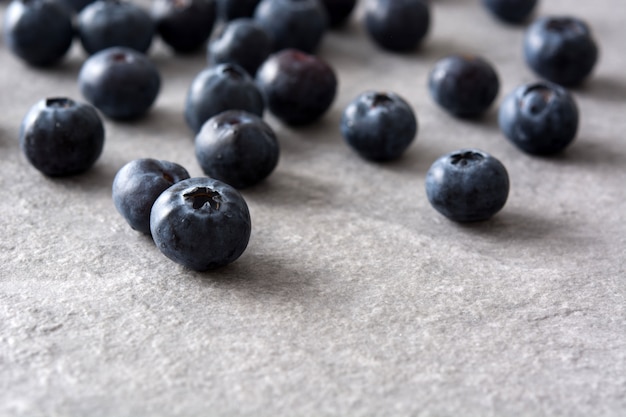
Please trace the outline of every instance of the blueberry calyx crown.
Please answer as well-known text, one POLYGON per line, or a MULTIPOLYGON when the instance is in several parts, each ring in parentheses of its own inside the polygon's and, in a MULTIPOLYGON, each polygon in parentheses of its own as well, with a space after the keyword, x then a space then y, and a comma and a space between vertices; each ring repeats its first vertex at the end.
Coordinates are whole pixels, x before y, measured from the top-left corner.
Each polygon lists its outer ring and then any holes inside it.
POLYGON ((303 62, 310 61, 311 59, 311 55, 296 49, 292 49, 290 58, 294 61, 297 62, 303 62))
POLYGON ((186 199, 184 200, 190 201, 194 209, 200 209, 208 203, 210 207, 215 210, 219 210, 220 206, 222 202, 220 193, 216 191, 210 189, 206 187, 197 187, 186 193, 182 195, 186 199))
POLYGON ((191 1, 189 0, 168 0, 168 1, 175 9, 182 10, 186 9, 191 6, 191 1))
POLYGON ((71 99, 63 97, 55 97, 51 98, 47 98, 45 102, 46 107, 53 108, 69 108, 74 106, 75 102, 71 99))
POLYGON ((455 153, 450 156, 450 161, 452 165, 460 166, 463 167, 468 165, 471 163, 476 163, 481 161, 486 157, 482 154, 474 151, 460 151, 462 152, 455 153))
POLYGON ((229 64, 225 64, 221 70, 222 73, 232 79, 239 80, 245 79, 245 75, 241 70, 234 66, 229 64))
MULTIPOLYGON (((548 103, 552 99, 555 94, 555 91, 547 85, 541 83, 537 83, 528 87, 523 94, 522 100, 520 103, 520 107, 523 107, 526 100, 530 100, 530 93, 537 93, 533 95, 535 98, 537 94, 542 98, 544 104, 548 103)), ((536 103, 531 104, 529 109, 532 114, 538 113, 544 106, 539 107, 536 103)))
POLYGON ((561 18, 554 18, 550 20, 546 26, 548 30, 556 32, 566 32, 570 31, 576 33, 585 33, 585 28, 581 24, 573 19, 566 17, 561 18))
POLYGON ((166 172, 162 172, 162 178, 169 183, 173 184, 175 182, 173 177, 168 173, 166 172))
POLYGON ((130 61, 130 55, 123 51, 119 51, 110 55, 110 60, 113 62, 118 63, 122 63, 130 61))
POLYGON ((393 101, 389 95, 385 93, 374 93, 371 98, 371 107, 377 107, 389 104, 393 101))

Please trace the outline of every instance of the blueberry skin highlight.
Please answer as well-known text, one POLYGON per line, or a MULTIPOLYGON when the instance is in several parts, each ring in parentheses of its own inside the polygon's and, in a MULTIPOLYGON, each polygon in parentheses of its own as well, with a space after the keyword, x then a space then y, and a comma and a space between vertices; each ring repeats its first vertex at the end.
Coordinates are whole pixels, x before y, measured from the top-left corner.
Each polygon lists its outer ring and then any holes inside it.
POLYGON ((322 59, 294 49, 287 49, 270 55, 257 72, 256 81, 264 95, 269 110, 284 123, 294 126, 298 126, 310 124, 318 120, 330 107, 336 95, 337 89, 337 78, 333 69, 322 59))
POLYGON ((597 61, 599 53, 597 45, 592 35, 590 27, 582 20, 572 17, 562 16, 564 17, 543 17, 535 20, 526 31, 524 39, 524 54, 527 64, 536 74, 549 81, 568 87, 579 85, 590 75, 597 61))
POLYGON ((487 220, 503 208, 507 200, 509 191, 509 178, 505 167, 500 161, 485 152, 475 149, 461 149, 442 156, 434 162, 427 173, 425 182, 427 197, 432 206, 440 213, 451 220, 458 222, 471 222, 487 220))
POLYGON ((212 117, 226 110, 242 110, 250 112, 259 116, 263 115, 265 105, 263 97, 258 87, 244 69, 234 64, 222 64, 202 70, 194 79, 187 94, 185 106, 185 118, 188 125, 195 133, 199 132, 205 122, 212 117))
POLYGON ((43 99, 32 107, 22 121, 19 136, 20 147, 27 159, 34 167, 45 175, 53 177, 68 176, 83 173, 93 166, 102 153, 105 139, 104 127, 98 114, 92 106, 63 97, 43 99))
POLYGON ((450 55, 439 60, 429 74, 429 90, 434 101, 451 114, 457 117, 466 118, 478 117, 487 111, 497 96, 500 87, 498 76, 493 66, 486 60, 478 56, 462 55, 450 55))
POLYGON ((255 11, 254 18, 260 26, 264 28, 271 36, 275 51, 292 48, 308 53, 315 53, 328 27, 328 19, 324 8, 319 0, 261 0, 255 11))
POLYGON ((326 10, 330 27, 335 28, 339 27, 344 24, 345 24, 348 19, 353 11, 356 4, 358 0, 320 0, 325 9, 326 10))
POLYGON ((239 18, 252 17, 257 6, 260 0, 217 0, 219 17, 226 22, 239 18))
POLYGON ((486 9, 490 11, 493 15, 502 21, 513 24, 522 23, 531 15, 537 4, 537 0, 483 0, 482 2, 486 9))
POLYGON ((241 189, 255 185, 265 179, 274 171, 279 159, 279 145, 275 134, 271 127, 259 117, 247 112, 236 110, 229 110, 214 116, 205 123, 195 139, 195 151, 197 159, 202 169, 207 176, 223 181, 236 188, 241 189))
POLYGON ((161 78, 156 66, 144 55, 130 48, 115 47, 103 50, 91 56, 83 63, 78 78, 80 91, 87 100, 107 116, 113 119, 122 120, 132 120, 141 117, 148 111, 155 101, 160 90, 161 78))
POLYGON ((74 31, 71 12, 69 8, 55 0, 12 0, 6 8, 3 23, 3 33, 4 41, 12 53, 29 65, 40 67, 52 66, 62 60, 69 50, 73 41, 74 31))
POLYGON ((152 236, 156 245, 166 257, 186 267, 198 271, 206 271, 226 265, 238 259, 247 247, 251 232, 251 220, 247 203, 239 192, 229 185, 218 180, 206 177, 197 177, 180 181, 163 192, 157 199, 152 207, 150 220, 152 236))
POLYGON ((190 177, 186 169, 180 165, 173 162, 148 158, 133 160, 124 165, 117 173, 112 183, 112 199, 117 210, 133 229, 145 234, 150 234, 150 214, 152 206, 161 193, 174 184, 190 177))
POLYGON ((519 86, 503 100, 499 112, 499 124, 502 131, 509 140, 520 149, 530 154, 537 155, 551 155, 563 151, 574 139, 578 130, 579 118, 579 111, 573 96, 564 88, 550 82, 536 82, 519 86))
POLYGON ((253 20, 248 18, 241 18, 233 20, 226 25, 218 36, 209 44, 208 51, 208 61, 210 65, 214 65, 226 63, 230 63, 238 65, 247 71, 250 76, 254 77, 259 67, 267 58, 273 50, 271 38, 267 32, 253 20))
POLYGON ((78 15, 77 24, 78 34, 83 47, 89 55, 111 47, 125 47, 133 49, 145 54, 151 45, 155 30, 154 23, 149 13, 140 7, 130 2, 123 0, 99 0, 85 7, 78 15))
POLYGON ((205 45, 213 30, 217 15, 217 8, 215 0, 154 0, 151 14, 156 26, 156 31, 164 42, 172 48, 176 53, 189 53, 198 50, 205 45))
POLYGON ((385 161, 397 159, 401 156, 413 141, 417 133, 418 125, 416 117, 412 108, 405 100, 395 93, 385 93, 369 91, 360 95, 347 105, 343 113, 340 125, 342 135, 347 144, 364 158, 375 161, 385 161))
POLYGON ((424 0, 367 0, 364 21, 366 31, 374 42, 383 49, 396 52, 407 52, 415 49, 425 37, 430 27, 430 7, 428 2, 424 0))

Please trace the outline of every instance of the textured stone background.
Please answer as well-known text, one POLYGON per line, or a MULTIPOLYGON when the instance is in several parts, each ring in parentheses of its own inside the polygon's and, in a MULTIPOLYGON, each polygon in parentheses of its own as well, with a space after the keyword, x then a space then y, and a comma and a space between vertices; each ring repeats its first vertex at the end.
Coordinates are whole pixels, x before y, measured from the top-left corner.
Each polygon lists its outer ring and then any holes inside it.
POLYGON ((433 104, 426 90, 426 75, 436 59, 450 52, 481 53, 495 64, 502 80, 500 99, 520 83, 536 79, 521 59, 522 28, 498 24, 475 1, 433 0, 434 25, 422 49, 409 55, 394 55, 377 50, 360 27, 360 9, 346 29, 326 36, 320 54, 337 68, 341 88, 333 108, 318 125, 293 131, 268 116, 280 139, 282 151, 280 166, 266 183, 244 192, 254 220, 249 248, 235 264, 213 273, 193 273, 165 259, 148 239, 130 230, 113 207, 109 191, 114 174, 125 162, 138 157, 155 157, 180 162, 194 175, 202 175, 193 153, 192 137, 182 118, 183 98, 193 77, 205 66, 205 56, 175 57, 158 41, 149 52, 163 74, 163 89, 151 115, 132 125, 106 120, 107 140, 102 158, 87 175, 62 180, 48 180, 27 164, 17 145, 18 124, 31 105, 45 96, 62 95, 80 99, 75 77, 85 56, 77 43, 63 65, 47 71, 28 68, 0 47, 0 416, 409 416, 626 416, 626 145, 626 9, 623 0, 543 1, 539 14, 571 13, 589 20, 601 46, 601 60, 591 80, 574 92, 583 116, 578 139, 561 157, 539 159, 521 153, 500 136, 496 122, 496 107, 480 122, 454 120, 433 104), (465 226, 451 223, 432 210, 425 197, 424 178, 429 165, 442 153, 472 145, 496 155, 508 168, 512 185, 508 206, 490 222, 465 226), (337 130, 341 111, 349 100, 366 89, 394 90, 413 104, 420 122, 419 137, 402 160, 384 165, 363 162, 344 145, 337 130))

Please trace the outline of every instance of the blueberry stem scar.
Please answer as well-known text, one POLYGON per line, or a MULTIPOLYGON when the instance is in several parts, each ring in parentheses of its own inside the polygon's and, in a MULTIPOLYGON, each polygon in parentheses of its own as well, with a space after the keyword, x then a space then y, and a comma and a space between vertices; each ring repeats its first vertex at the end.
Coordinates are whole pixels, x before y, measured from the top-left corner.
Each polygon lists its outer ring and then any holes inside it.
POLYGON ((451 163, 454 165, 466 166, 469 162, 480 161, 484 159, 483 155, 479 153, 471 151, 466 151, 468 152, 458 153, 451 156, 451 163))
POLYGON ((73 106, 74 105, 74 101, 70 99, 66 98, 60 98, 56 97, 58 98, 50 98, 46 99, 46 107, 64 108, 68 108, 73 106))
POLYGON ((219 210, 220 205, 221 201, 221 195, 217 192, 204 187, 200 188, 195 188, 189 192, 184 194, 183 197, 188 200, 191 200, 194 209, 199 209, 208 203, 212 209, 219 210))

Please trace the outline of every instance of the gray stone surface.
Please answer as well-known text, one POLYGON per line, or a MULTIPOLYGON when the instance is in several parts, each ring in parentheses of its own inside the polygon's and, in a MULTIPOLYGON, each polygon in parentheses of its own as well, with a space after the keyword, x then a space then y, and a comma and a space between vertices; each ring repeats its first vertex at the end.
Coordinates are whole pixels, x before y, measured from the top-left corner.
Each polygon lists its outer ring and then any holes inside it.
POLYGON ((181 112, 187 86, 205 64, 204 56, 175 57, 159 42, 150 52, 163 74, 164 88, 150 116, 134 124, 106 121, 107 139, 104 153, 92 171, 80 177, 52 181, 31 168, 20 153, 17 142, 19 123, 30 106, 43 97, 60 94, 80 99, 75 77, 85 56, 77 44, 63 65, 46 71, 25 67, 0 44, 0 415, 5 416, 543 416, 626 416, 626 145, 626 54, 626 12, 623 0, 543 1, 539 14, 570 13, 589 20, 601 46, 601 60, 591 80, 574 92, 583 116, 578 139, 563 155, 553 158, 531 158, 512 147, 498 132, 494 110, 481 122, 456 121, 435 106, 426 91, 426 76, 435 59, 449 52, 481 53, 496 65, 503 83, 500 98, 520 83, 536 79, 521 60, 522 29, 495 22, 475 1, 435 0, 434 25, 422 49, 404 56, 376 50, 359 25, 361 8, 345 31, 329 34, 319 53, 336 67, 340 80, 339 95, 332 109, 318 125, 293 130, 268 117, 279 136, 282 152, 280 164, 268 182, 244 192, 254 221, 250 246, 237 262, 222 270, 202 274, 190 272, 163 257, 148 239, 130 230, 114 209, 110 195, 111 178, 124 163, 136 157, 155 157, 180 162, 194 175, 201 175, 181 112), (499 157, 509 170, 512 186, 508 205, 490 223, 462 226, 446 221, 429 206, 424 193, 424 173, 438 155, 468 145, 481 148, 499 157), (414 105, 421 125, 417 140, 402 160, 387 165, 364 162, 344 145, 336 128, 344 105, 364 89, 394 90, 414 105))

